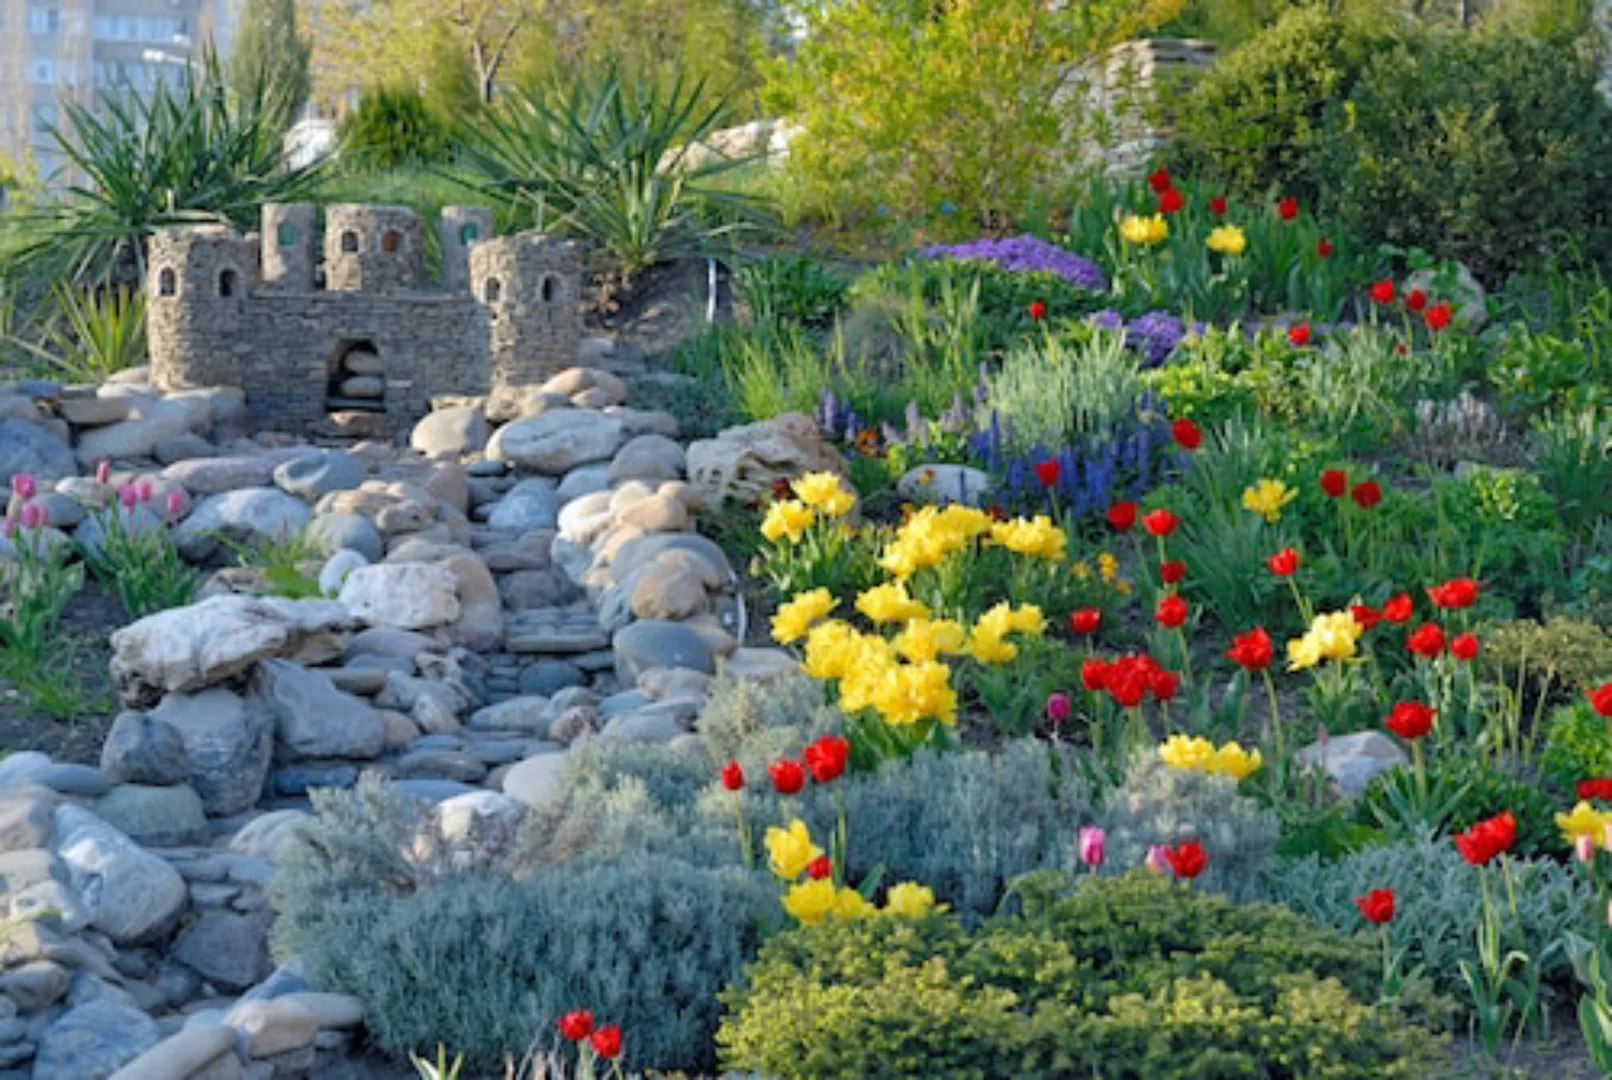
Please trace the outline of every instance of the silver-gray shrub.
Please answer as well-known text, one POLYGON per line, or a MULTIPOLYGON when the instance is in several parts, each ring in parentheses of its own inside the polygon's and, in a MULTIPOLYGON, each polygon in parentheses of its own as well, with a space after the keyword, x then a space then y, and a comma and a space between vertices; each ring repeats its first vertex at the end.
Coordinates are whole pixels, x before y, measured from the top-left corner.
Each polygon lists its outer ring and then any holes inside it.
MULTIPOLYGON (((1477 963, 1474 927, 1481 918, 1483 899, 1478 871, 1465 863, 1452 843, 1447 840, 1374 846, 1325 864, 1316 857, 1284 861, 1267 876, 1271 897, 1313 920, 1347 931, 1365 927, 1352 899, 1374 889, 1391 888, 1395 895, 1395 914, 1387 929, 1394 947, 1408 949, 1407 964, 1421 965, 1439 988, 1465 1001, 1458 964, 1463 959, 1477 963)), ((1550 948, 1566 931, 1581 928, 1591 916, 1592 894, 1570 868, 1549 860, 1511 861, 1524 950, 1536 962, 1544 962, 1550 952, 1546 973, 1568 975, 1566 958, 1550 948)), ((1508 896, 1498 873, 1490 871, 1491 898, 1503 913, 1508 934, 1514 929, 1508 896)))
POLYGON ((763 769, 768 762, 791 753, 821 735, 841 730, 844 718, 826 701, 822 682, 794 673, 763 682, 720 674, 711 684, 708 699, 695 725, 708 756, 717 764, 738 759, 748 772, 763 769))
POLYGON ((1167 767, 1152 751, 1137 755, 1122 785, 1110 794, 1099 820, 1108 835, 1104 874, 1120 875, 1143 864, 1152 845, 1171 845, 1196 838, 1208 853, 1208 865, 1200 880, 1203 887, 1223 893, 1240 902, 1262 897, 1262 879, 1272 864, 1281 825, 1272 813, 1239 793, 1232 778, 1167 767))
POLYGON ((1011 447, 1018 452, 1064 447, 1077 433, 1107 438, 1120 421, 1131 419, 1141 388, 1138 356, 1126 348, 1124 334, 1098 330, 1074 345, 1054 337, 1014 348, 988 382, 990 407, 1008 426, 1011 447))
POLYGON ((519 1057, 535 1034, 548 1032, 555 1018, 571 1008, 592 1008, 603 1021, 623 1024, 627 1060, 633 1068, 702 1069, 710 1067, 719 989, 736 978, 765 931, 780 920, 776 889, 760 875, 747 875, 733 865, 696 865, 650 845, 606 860, 582 857, 512 877, 502 873, 456 872, 451 858, 415 841, 427 813, 378 782, 367 781, 358 791, 320 796, 314 823, 289 844, 273 886, 276 955, 301 957, 315 985, 359 996, 371 1034, 382 1049, 398 1055, 443 1043, 465 1053, 473 1067, 494 1067, 507 1051, 519 1057))

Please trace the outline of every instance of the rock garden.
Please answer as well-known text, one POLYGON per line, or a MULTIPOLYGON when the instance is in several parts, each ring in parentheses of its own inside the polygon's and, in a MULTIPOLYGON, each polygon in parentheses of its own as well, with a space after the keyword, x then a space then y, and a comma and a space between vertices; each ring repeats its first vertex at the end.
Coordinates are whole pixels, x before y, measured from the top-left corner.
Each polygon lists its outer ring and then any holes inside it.
MULTIPOLYGON (((230 173, 238 191, 173 180, 166 209, 118 203, 108 183, 0 212, 0 737, 0 1080, 538 1080, 544 1078, 1330 1080, 1612 1076, 1612 292, 1606 276, 1612 119, 1591 24, 1546 30, 1499 5, 1464 28, 1417 13, 1297 5, 1238 36, 1190 4, 1122 4, 1115 19, 990 2, 911 17, 861 3, 827 4, 766 82, 791 119, 725 130, 703 84, 648 91, 611 66, 567 82, 569 98, 510 90, 429 149, 430 171, 377 166, 361 117, 404 107, 378 95, 354 115, 342 159, 296 167, 164 135, 230 173), (335 344, 308 387, 302 348, 231 332, 233 312, 335 344), (1115 80, 1105 56, 1192 67, 1190 83, 1115 80), (876 88, 900 87, 935 123, 904 129, 876 88), (1008 84, 1042 92, 1034 107, 983 93, 1008 84), (1523 209, 1495 209, 1502 163, 1523 209), (874 42, 918 42, 902 62, 874 42)), ((212 65, 125 120, 156 134, 216 92, 233 124, 266 123, 212 65)), ((113 155, 87 112, 60 134, 87 164, 113 155)))

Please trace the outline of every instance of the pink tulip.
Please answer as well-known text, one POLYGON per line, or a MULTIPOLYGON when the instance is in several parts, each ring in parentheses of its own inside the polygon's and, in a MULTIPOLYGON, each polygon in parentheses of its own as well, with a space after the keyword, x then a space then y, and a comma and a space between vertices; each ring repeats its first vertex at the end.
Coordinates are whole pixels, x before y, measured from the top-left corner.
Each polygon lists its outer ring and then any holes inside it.
POLYGON ((166 506, 167 516, 171 519, 179 517, 184 507, 184 497, 182 493, 176 490, 170 490, 166 497, 166 506))
POLYGON ((42 528, 47 522, 47 515, 44 505, 30 502, 23 505, 21 509, 20 516, 22 527, 29 530, 36 530, 42 528))
POLYGON ((96 468, 95 477, 97 482, 103 485, 109 482, 111 471, 111 464, 109 460, 104 458, 98 461, 96 468))
POLYGON ((33 498, 37 491, 37 484, 34 476, 29 473, 16 473, 11 478, 11 486, 13 494, 19 498, 25 500, 33 498))
POLYGON ((1152 845, 1149 849, 1146 859, 1146 867, 1156 873, 1171 873, 1168 855, 1168 847, 1164 845, 1152 845))
POLYGON ((1078 833, 1078 853, 1081 863, 1094 871, 1104 862, 1106 851, 1106 835, 1103 829, 1095 826, 1081 827, 1078 833))
POLYGON ((154 487, 152 481, 148 479, 140 479, 135 486, 135 490, 137 498, 140 503, 147 503, 151 501, 154 495, 154 487))
POLYGON ((132 510, 137 503, 138 497, 134 485, 124 484, 117 489, 118 502, 127 510, 132 510))
POLYGON ((1060 724, 1068 720, 1071 714, 1071 703, 1068 695, 1059 692, 1049 695, 1045 708, 1048 719, 1055 725, 1060 724))
POLYGON ((1582 834, 1575 839, 1575 854, 1579 861, 1587 865, 1593 863, 1597 849, 1594 837, 1588 834, 1582 834))

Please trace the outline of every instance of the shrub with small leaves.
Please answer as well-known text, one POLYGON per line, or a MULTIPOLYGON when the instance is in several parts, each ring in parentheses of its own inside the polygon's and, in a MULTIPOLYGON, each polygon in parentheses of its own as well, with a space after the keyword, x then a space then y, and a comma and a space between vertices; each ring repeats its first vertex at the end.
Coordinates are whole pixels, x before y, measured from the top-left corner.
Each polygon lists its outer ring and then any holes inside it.
POLYGON ((1086 879, 1072 888, 1061 875, 1046 875, 1025 886, 1023 914, 993 918, 972 934, 953 918, 932 917, 916 923, 886 917, 792 929, 768 941, 741 985, 723 995, 729 1012, 718 1035, 726 1066, 790 1080, 861 1080, 868 1077, 997 1078, 1018 1080, 1091 1075, 1118 1080, 1198 1080, 1226 1076, 1325 1076, 1338 1080, 1417 1076, 1438 1042, 1395 1011, 1373 1007, 1379 973, 1372 950, 1271 905, 1235 907, 1222 898, 1141 872, 1119 880, 1086 879), (1325 1074, 1295 1070, 1299 1061, 1327 1061, 1325 1074))
POLYGON ((1280 831, 1278 819, 1254 800, 1238 794, 1238 782, 1228 777, 1166 767, 1155 752, 1145 752, 1134 761, 1123 784, 1111 794, 1099 820, 1109 840, 1105 868, 1118 875, 1143 864, 1153 845, 1174 845, 1194 838, 1202 843, 1208 855, 1208 867, 1198 880, 1204 888, 1241 898, 1259 895, 1260 879, 1270 865, 1280 831))
POLYGON ((1580 781, 1612 776, 1612 723, 1595 712, 1586 701, 1580 700, 1558 709, 1552 714, 1547 731, 1545 751, 1541 759, 1546 773, 1565 790, 1572 792, 1580 781))
POLYGON ((719 763, 738 758, 748 769, 763 767, 766 762, 819 736, 837 730, 842 719, 838 711, 826 703, 822 683, 797 673, 764 682, 721 674, 711 684, 707 701, 695 725, 707 753, 719 763))

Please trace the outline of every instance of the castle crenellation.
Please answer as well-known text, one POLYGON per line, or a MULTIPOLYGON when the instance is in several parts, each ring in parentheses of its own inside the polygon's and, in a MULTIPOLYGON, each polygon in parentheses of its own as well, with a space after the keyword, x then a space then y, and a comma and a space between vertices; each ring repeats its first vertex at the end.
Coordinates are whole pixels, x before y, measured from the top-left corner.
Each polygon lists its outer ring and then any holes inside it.
POLYGON ((388 428, 400 434, 429 411, 433 397, 484 395, 504 388, 534 386, 575 363, 580 336, 581 257, 577 244, 537 233, 497 237, 489 208, 447 207, 436 224, 441 256, 437 282, 426 271, 426 222, 406 207, 349 204, 326 207, 322 226, 313 204, 264 205, 259 233, 244 235, 218 225, 162 230, 150 241, 148 335, 152 381, 163 391, 212 386, 240 386, 252 411, 265 426, 299 430, 341 413, 384 413, 388 428))

